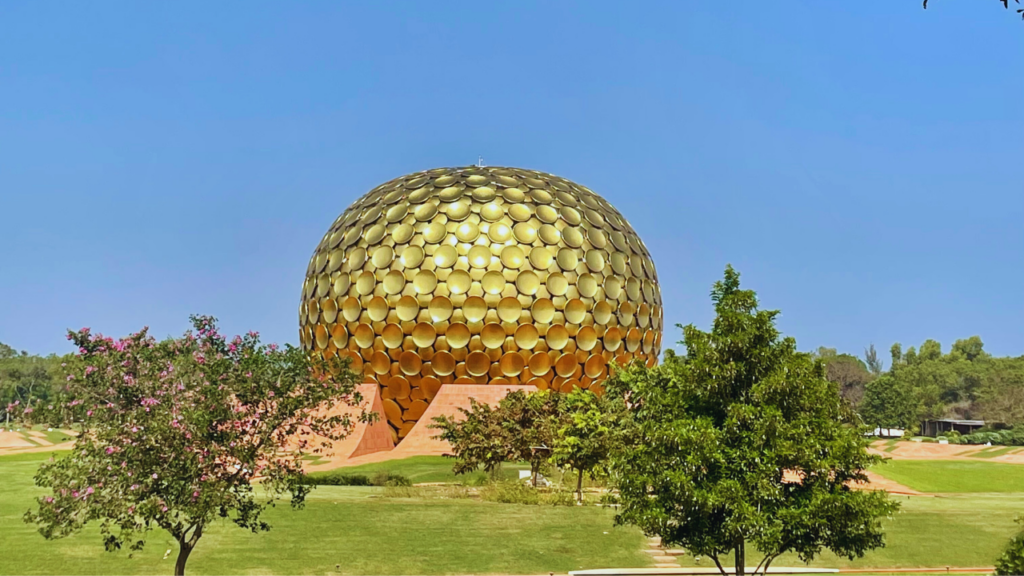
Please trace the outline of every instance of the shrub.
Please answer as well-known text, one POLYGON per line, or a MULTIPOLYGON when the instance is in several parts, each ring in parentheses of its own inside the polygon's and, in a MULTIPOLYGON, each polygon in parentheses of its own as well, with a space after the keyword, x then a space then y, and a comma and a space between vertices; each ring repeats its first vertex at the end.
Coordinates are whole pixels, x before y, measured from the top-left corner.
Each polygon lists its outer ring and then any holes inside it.
POLYGON ((410 479, 401 474, 383 470, 381 470, 374 473, 369 483, 374 486, 408 487, 413 485, 410 479))
POLYGON ((576 498, 574 492, 563 490, 556 490, 544 496, 544 502, 554 506, 572 506, 576 505, 576 498))
POLYGON ((1007 576, 1024 574, 1024 533, 1023 531, 1010 540, 999 559, 995 562, 995 574, 998 576, 1007 576))
POLYGON ((366 475, 360 474, 354 474, 352 475, 340 473, 335 471, 308 474, 306 478, 305 484, 309 485, 332 486, 371 486, 370 480, 366 475))
POLYGON ((522 504, 535 505, 540 502, 540 497, 536 489, 516 481, 500 481, 492 483, 481 489, 480 493, 483 500, 491 502, 514 504, 522 504))

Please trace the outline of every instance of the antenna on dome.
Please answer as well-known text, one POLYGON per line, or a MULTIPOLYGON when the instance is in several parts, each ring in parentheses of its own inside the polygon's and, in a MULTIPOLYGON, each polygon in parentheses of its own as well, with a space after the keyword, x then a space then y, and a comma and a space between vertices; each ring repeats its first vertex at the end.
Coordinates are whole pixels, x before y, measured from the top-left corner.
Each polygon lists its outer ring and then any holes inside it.
POLYGON ((476 166, 479 167, 485 167, 482 156, 478 156, 478 160, 476 166))

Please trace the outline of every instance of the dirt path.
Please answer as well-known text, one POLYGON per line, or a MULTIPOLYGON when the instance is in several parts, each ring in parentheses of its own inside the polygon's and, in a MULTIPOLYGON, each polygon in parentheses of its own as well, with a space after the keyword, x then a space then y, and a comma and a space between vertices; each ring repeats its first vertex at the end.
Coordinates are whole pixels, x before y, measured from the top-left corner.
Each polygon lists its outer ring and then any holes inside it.
POLYGON ((894 446, 889 446, 887 440, 873 442, 870 448, 870 452, 894 459, 923 460, 960 460, 997 462, 1013 464, 1024 464, 1024 447, 1007 447, 997 446, 945 444, 905 441, 897 442, 894 446), (982 454, 1004 450, 1006 452, 989 458, 982 454))

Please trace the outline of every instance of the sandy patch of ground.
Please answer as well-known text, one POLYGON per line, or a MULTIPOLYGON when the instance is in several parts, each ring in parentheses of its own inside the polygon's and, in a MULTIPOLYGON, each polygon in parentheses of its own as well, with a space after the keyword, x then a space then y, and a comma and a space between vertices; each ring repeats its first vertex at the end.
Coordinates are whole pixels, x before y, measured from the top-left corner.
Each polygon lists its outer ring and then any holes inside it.
POLYGON ((871 444, 870 450, 874 453, 887 457, 895 459, 928 460, 965 460, 998 462, 1016 464, 1024 464, 1024 448, 1018 448, 1012 447, 1007 453, 987 458, 976 456, 980 452, 1006 448, 996 446, 988 447, 981 445, 963 445, 900 441, 889 451, 886 441, 877 441, 871 444))

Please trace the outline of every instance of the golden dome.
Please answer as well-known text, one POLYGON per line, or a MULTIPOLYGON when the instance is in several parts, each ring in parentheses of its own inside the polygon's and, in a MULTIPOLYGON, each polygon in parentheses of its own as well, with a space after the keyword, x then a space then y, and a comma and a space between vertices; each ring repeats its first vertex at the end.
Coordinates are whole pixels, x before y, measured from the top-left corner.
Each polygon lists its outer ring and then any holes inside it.
POLYGON ((656 271, 647 249, 627 221, 608 202, 585 187, 553 175, 521 168, 473 167, 434 169, 397 178, 372 190, 350 206, 327 231, 309 262, 299 310, 301 344, 314 355, 351 357, 353 369, 380 385, 386 416, 397 440, 405 436, 422 414, 442 384, 523 384, 566 392, 577 386, 599 391, 611 361, 621 365, 637 359, 653 367, 659 354, 662 336, 662 305, 656 271))

